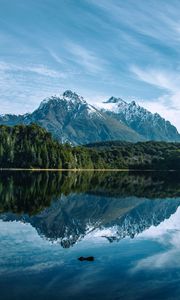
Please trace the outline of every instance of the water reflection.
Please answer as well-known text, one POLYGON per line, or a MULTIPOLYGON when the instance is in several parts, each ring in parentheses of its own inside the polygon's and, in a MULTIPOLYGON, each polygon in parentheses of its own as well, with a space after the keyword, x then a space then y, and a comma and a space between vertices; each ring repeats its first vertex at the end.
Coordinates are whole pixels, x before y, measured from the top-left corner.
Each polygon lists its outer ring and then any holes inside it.
POLYGON ((139 240, 149 240, 157 242, 164 245, 167 250, 162 253, 157 253, 149 257, 141 259, 132 267, 132 272, 138 272, 146 270, 151 270, 156 269, 158 270, 167 268, 174 269, 174 270, 180 268, 179 254, 180 250, 180 207, 178 207, 177 211, 168 218, 166 219, 157 226, 152 226, 140 234, 138 237, 139 240))
POLYGON ((104 299, 102 300, 123 299, 130 300, 179 299, 180 265, 179 261, 180 237, 180 174, 171 172, 167 173, 156 172, 152 173, 82 172, 73 173, 37 172, 0 172, 0 276, 1 296, 3 300, 35 299, 42 300, 48 299, 79 300, 104 299), (94 257, 93 261, 82 261, 77 259, 82 258, 94 257))
POLYGON ((110 242, 119 241, 126 237, 133 237, 145 231, 152 226, 158 225, 175 213, 180 203, 180 177, 179 173, 171 172, 167 173, 153 172, 139 173, 103 172, 75 172, 71 173, 45 172, 0 172, 0 218, 4 221, 9 221, 18 220, 31 224, 37 231, 40 236, 52 241, 57 241, 62 247, 67 248, 87 237, 97 236, 110 242))

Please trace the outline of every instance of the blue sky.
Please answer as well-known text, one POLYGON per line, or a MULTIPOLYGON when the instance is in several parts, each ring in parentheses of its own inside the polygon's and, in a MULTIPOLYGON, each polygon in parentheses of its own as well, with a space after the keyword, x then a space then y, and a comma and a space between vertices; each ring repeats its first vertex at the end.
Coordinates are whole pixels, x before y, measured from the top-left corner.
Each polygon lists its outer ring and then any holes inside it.
POLYGON ((180 129, 180 30, 180 1, 172 0, 116 0, 4 0, 0 0, 0 113, 21 113, 33 111, 39 104, 42 99, 48 96, 61 93, 66 89, 71 89, 82 95, 90 102, 95 103, 106 99, 113 95, 122 97, 126 100, 134 99, 138 102, 154 112, 158 112, 173 123, 180 129))

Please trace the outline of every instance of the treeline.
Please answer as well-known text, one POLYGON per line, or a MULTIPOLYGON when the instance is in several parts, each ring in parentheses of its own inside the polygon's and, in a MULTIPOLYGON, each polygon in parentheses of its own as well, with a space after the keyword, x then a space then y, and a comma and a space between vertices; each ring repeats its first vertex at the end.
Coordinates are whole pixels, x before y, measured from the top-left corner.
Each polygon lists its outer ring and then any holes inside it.
POLYGON ((157 141, 139 142, 135 143, 116 141, 110 142, 103 142, 91 144, 87 145, 88 148, 98 153, 98 157, 100 157, 112 168, 122 168, 148 170, 146 169, 161 170, 180 170, 180 143, 156 142, 157 141))
POLYGON ((82 147, 76 149, 67 144, 63 145, 60 144, 52 138, 51 134, 44 129, 37 125, 32 124, 27 126, 25 125, 17 125, 12 127, 4 125, 0 126, 0 168, 55 168, 59 169, 80 168, 92 168, 94 167, 89 155, 89 151, 82 147))
POLYGON ((118 198, 131 197, 153 199, 180 198, 180 172, 105 172, 37 172, 26 172, 22 171, 12 172, 2 171, 0 174, 0 213, 9 212, 14 212, 12 213, 35 215, 44 210, 45 207, 49 207, 54 201, 59 201, 62 195, 68 196, 74 194, 90 194, 99 197, 107 198, 108 197, 118 198))
POLYGON ((18 125, 13 127, 1 125, 0 128, 0 168, 41 168, 64 169, 149 169, 169 169, 180 170, 180 143, 152 142, 140 142, 135 144, 126 142, 108 142, 93 144, 85 146, 72 147, 68 144, 60 144, 50 136, 52 135, 38 125, 32 124, 27 126, 23 125, 18 125))

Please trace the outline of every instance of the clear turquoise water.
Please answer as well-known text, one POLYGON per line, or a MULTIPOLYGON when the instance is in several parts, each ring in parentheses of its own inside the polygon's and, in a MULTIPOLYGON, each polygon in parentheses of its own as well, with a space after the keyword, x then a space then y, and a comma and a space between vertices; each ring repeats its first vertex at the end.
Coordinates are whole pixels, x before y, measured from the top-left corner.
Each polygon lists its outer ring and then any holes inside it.
POLYGON ((179 174, 126 174, 108 173, 104 175, 64 175, 52 174, 47 176, 40 174, 19 174, 10 172, 0 174, 0 206, 1 210, 0 219, 0 283, 1 299, 135 299, 180 299, 180 215, 179 174), (81 256, 94 256, 95 260, 91 262, 77 260, 81 256), (35 209, 31 211, 32 205, 35 209), (46 203, 45 208, 42 203, 46 203))

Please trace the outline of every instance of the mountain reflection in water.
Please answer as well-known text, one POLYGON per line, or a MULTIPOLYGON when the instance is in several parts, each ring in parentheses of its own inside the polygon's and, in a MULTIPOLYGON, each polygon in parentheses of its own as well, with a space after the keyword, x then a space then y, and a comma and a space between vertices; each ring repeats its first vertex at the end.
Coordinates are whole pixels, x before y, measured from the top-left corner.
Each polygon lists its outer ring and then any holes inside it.
POLYGON ((22 221, 31 224, 37 231, 40 236, 51 241, 57 241, 62 247, 67 248, 82 240, 89 235, 97 235, 110 242, 118 241, 126 237, 133 238, 153 225, 156 226, 175 213, 180 203, 180 177, 179 173, 173 172, 148 172, 144 173, 112 172, 66 172, 62 173, 56 172, 0 172, 0 218, 4 221, 22 221))
POLYGON ((0 176, 0 277, 1 299, 6 300, 32 299, 45 300, 90 300, 94 299, 105 300, 157 300, 175 300, 179 299, 180 289, 180 264, 179 260, 180 242, 180 174, 176 172, 72 172, 31 172, 1 171, 0 176))

